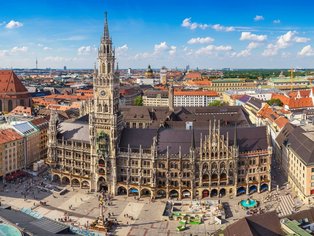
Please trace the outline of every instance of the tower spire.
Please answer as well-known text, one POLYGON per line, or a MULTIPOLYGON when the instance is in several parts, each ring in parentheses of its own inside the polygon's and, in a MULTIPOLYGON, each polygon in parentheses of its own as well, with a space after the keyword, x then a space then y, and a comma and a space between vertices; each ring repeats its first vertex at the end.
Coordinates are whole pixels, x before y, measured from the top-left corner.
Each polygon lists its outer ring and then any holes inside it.
POLYGON ((105 17, 104 32, 104 38, 106 39, 110 39, 109 33, 108 22, 107 16, 107 12, 105 12, 105 17))
POLYGON ((194 127, 194 125, 192 128, 192 135, 191 146, 194 151, 196 146, 195 141, 194 127))

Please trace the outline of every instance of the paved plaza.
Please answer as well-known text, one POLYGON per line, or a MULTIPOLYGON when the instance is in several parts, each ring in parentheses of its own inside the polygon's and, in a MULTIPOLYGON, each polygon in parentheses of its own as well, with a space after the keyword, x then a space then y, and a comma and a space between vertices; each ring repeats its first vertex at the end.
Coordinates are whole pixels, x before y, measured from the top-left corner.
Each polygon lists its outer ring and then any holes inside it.
MULTIPOLYGON (((203 223, 199 225, 188 225, 188 228, 182 232, 177 232, 178 220, 166 221, 161 217, 165 208, 166 199, 161 199, 151 202, 150 198, 144 198, 138 199, 134 197, 118 196, 106 201, 104 217, 118 222, 118 226, 110 234, 115 235, 141 236, 150 235, 210 235, 216 231, 222 229, 247 215, 247 211, 238 204, 240 200, 246 199, 249 197, 243 194, 242 196, 234 197, 212 198, 216 200, 220 200, 226 211, 226 221, 223 225, 214 224, 213 219, 205 218, 203 223)), ((65 223, 85 228, 99 216, 100 212, 98 198, 100 193, 90 193, 86 190, 74 188, 67 186, 68 191, 65 195, 53 194, 39 190, 36 186, 41 186, 43 182, 49 182, 49 180, 41 177, 31 178, 29 177, 21 183, 17 183, 7 184, 6 187, 2 186, 1 203, 11 205, 14 209, 30 208, 42 215, 57 221, 63 221, 66 215, 70 218, 65 223)), ((260 207, 264 212, 276 210, 280 215, 287 213, 308 208, 295 198, 292 191, 281 185, 285 179, 273 180, 273 192, 255 193, 249 196, 261 202, 260 207), (282 200, 289 198, 289 204, 282 200), (276 187, 278 183, 278 191, 276 187), (294 209, 286 209, 290 207, 294 209)), ((191 204, 191 200, 185 200, 181 203, 186 205, 191 204)))

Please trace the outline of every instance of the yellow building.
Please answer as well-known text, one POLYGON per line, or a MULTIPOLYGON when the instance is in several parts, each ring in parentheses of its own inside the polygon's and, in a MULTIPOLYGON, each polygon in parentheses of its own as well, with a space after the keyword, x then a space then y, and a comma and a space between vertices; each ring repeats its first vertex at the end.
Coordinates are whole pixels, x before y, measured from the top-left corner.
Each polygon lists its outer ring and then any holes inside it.
POLYGON ((212 84, 210 88, 210 90, 212 90, 217 92, 220 94, 227 90, 240 90, 256 88, 257 86, 256 82, 252 81, 248 81, 248 82, 244 79, 215 79, 217 80, 212 80, 212 84))
POLYGON ((12 129, 7 129, 3 130, 0 130, 0 159, 1 157, 0 166, 0 176, 4 177, 9 174, 15 171, 20 170, 23 166, 23 137, 16 132, 12 129))
POLYGON ((276 155, 277 160, 281 163, 282 168, 287 175, 289 185, 296 194, 306 203, 314 203, 314 125, 310 124, 304 126, 300 126, 296 127, 288 123, 282 130, 278 136, 276 140, 280 148, 281 152, 276 155))

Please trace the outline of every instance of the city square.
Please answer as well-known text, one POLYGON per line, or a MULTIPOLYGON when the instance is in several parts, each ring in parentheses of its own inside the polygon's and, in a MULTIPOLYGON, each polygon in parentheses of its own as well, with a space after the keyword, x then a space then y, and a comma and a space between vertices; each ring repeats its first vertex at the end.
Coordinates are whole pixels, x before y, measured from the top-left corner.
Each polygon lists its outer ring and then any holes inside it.
POLYGON ((154 4, 139 0, 122 1, 82 0, 70 1, 52 0, 42 1, 31 0, 17 4, 13 1, 2 2, 1 8, 8 9, 0 18, 0 236, 66 236, 70 235, 93 236, 107 235, 130 236, 167 235, 206 236, 279 236, 290 235, 307 236, 314 235, 314 110, 313 28, 310 21, 312 3, 301 0, 290 5, 288 0, 281 4, 269 0, 249 2, 243 1, 210 2, 198 0, 188 4, 178 0, 169 1, 161 0, 154 4), (293 18, 286 12, 294 12, 293 18))

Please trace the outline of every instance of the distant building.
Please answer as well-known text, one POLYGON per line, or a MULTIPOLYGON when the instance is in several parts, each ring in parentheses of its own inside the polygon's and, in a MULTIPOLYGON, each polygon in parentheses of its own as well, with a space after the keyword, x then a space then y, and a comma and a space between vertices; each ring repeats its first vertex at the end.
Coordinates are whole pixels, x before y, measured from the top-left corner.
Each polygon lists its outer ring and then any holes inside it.
POLYGON ((215 100, 221 100, 219 95, 218 93, 213 91, 197 90, 174 90, 174 106, 177 107, 183 106, 186 107, 198 107, 209 106, 207 105, 215 100))
POLYGON ((143 106, 163 106, 167 107, 169 102, 168 101, 168 91, 166 90, 145 90, 144 93, 142 97, 143 99, 143 106))
POLYGON ((160 71, 160 80, 161 84, 165 85, 167 82, 167 68, 166 67, 162 67, 160 71))
POLYGON ((11 111, 17 106, 26 106, 31 107, 32 103, 31 96, 27 89, 25 87, 14 72, 11 70, 0 70, 0 112, 2 112, 7 113, 11 111))
POLYGON ((209 89, 217 92, 220 94, 227 90, 237 90, 252 89, 256 89, 257 85, 254 81, 245 81, 245 79, 214 79, 216 80, 212 80, 212 84, 210 88, 209 89))
POLYGON ((311 125, 300 126, 296 127, 288 123, 281 131, 276 139, 278 147, 276 151, 276 157, 279 163, 281 163, 282 168, 288 176, 288 183, 301 199, 306 203, 314 203, 314 125, 310 124, 311 125))
POLYGON ((291 81, 291 79, 287 77, 288 78, 270 78, 268 81, 268 86, 270 86, 270 87, 282 90, 291 90, 292 88, 295 89, 304 89, 308 88, 310 84, 310 80, 304 77, 294 78, 291 81))

